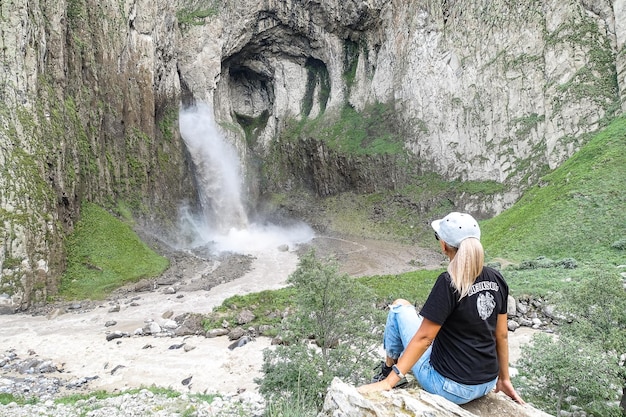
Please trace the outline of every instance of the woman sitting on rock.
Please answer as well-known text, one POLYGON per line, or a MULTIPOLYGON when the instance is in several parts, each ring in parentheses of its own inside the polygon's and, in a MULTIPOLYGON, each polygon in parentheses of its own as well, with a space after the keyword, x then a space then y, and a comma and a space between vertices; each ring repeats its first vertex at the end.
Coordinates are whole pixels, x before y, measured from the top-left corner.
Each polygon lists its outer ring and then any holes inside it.
POLYGON ((387 357, 373 383, 359 387, 361 393, 391 389, 404 379, 404 374, 412 370, 413 374, 422 388, 431 393, 439 395, 457 404, 463 404, 487 394, 495 388, 496 392, 501 391, 520 404, 525 404, 514 388, 509 377, 507 311, 508 286, 499 272, 484 265, 484 253, 480 240, 480 229, 475 219, 468 214, 453 212, 442 219, 431 223, 443 252, 451 260, 447 270, 438 277, 425 304, 418 315, 413 305, 406 300, 398 299, 391 304, 384 333, 384 346, 387 357))

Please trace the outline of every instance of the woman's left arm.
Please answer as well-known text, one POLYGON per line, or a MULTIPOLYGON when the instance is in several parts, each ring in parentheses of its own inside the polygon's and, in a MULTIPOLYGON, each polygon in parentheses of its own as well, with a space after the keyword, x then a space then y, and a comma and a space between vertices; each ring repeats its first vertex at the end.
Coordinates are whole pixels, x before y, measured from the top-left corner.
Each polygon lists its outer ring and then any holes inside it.
POLYGON ((501 391, 518 403, 521 404, 525 404, 525 403, 515 390, 510 379, 509 370, 509 358, 508 335, 508 319, 507 314, 498 314, 495 334, 496 338, 496 348, 499 367, 499 373, 495 391, 497 392, 501 391))

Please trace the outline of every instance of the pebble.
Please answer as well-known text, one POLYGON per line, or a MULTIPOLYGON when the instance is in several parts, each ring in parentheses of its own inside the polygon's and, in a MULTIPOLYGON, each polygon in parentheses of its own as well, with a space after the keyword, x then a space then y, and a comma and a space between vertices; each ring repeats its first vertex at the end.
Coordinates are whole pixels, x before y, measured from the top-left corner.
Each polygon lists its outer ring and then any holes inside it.
MULTIPOLYGON (((12 395, 16 398, 26 398, 29 404, 18 404, 14 402, 4 405, 0 404, 0 417, 79 417, 157 416, 170 417, 191 416, 198 417, 263 416, 265 412, 265 402, 262 396, 256 392, 241 391, 236 394, 217 394, 211 401, 210 396, 182 393, 174 398, 170 395, 162 393, 156 394, 149 390, 144 389, 137 393, 126 393, 101 399, 94 396, 68 404, 58 400, 74 394, 89 395, 84 393, 89 389, 89 382, 99 377, 97 376, 78 377, 67 381, 57 376, 60 368, 51 361, 30 356, 22 358, 12 349, 0 354, 0 371, 5 375, 0 375, 0 395, 7 394, 12 395)), ((195 348, 183 343, 171 345, 171 348, 184 348, 187 352, 195 348)), ((108 372, 113 374, 124 365, 118 365, 108 372)), ((183 387, 191 384, 191 376, 183 382, 183 387)), ((144 348, 152 346, 145 344, 144 348)))

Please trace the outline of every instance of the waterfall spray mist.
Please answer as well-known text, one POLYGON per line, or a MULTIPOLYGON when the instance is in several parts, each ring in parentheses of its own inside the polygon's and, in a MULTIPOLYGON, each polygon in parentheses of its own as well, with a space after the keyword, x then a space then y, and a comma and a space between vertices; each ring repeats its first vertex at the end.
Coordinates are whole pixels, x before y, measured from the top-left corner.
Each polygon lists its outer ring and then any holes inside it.
POLYGON ((241 165, 238 153, 235 147, 225 139, 216 127, 212 111, 207 104, 198 104, 193 107, 181 109, 179 116, 180 131, 193 162, 202 213, 195 213, 187 206, 181 208, 180 213, 181 232, 186 238, 186 247, 206 247, 216 252, 252 253, 284 245, 292 245, 306 242, 315 237, 312 229, 304 223, 283 227, 271 224, 261 225, 249 222, 243 203, 241 165))

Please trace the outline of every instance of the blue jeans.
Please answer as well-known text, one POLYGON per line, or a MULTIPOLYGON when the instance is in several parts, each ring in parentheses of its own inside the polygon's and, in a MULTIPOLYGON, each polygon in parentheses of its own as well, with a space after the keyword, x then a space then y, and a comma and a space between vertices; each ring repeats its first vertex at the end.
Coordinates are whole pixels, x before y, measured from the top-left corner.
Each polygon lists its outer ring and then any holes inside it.
MULTIPOLYGON (((485 395, 494 389, 497 379, 479 385, 468 385, 457 382, 443 376, 430 365, 431 345, 412 368, 412 372, 422 388, 428 392, 441 396, 457 404, 463 404, 485 395)), ((417 313, 413 305, 391 305, 387 320, 384 335, 384 348, 388 357, 398 359, 419 328, 423 319, 417 313)))

